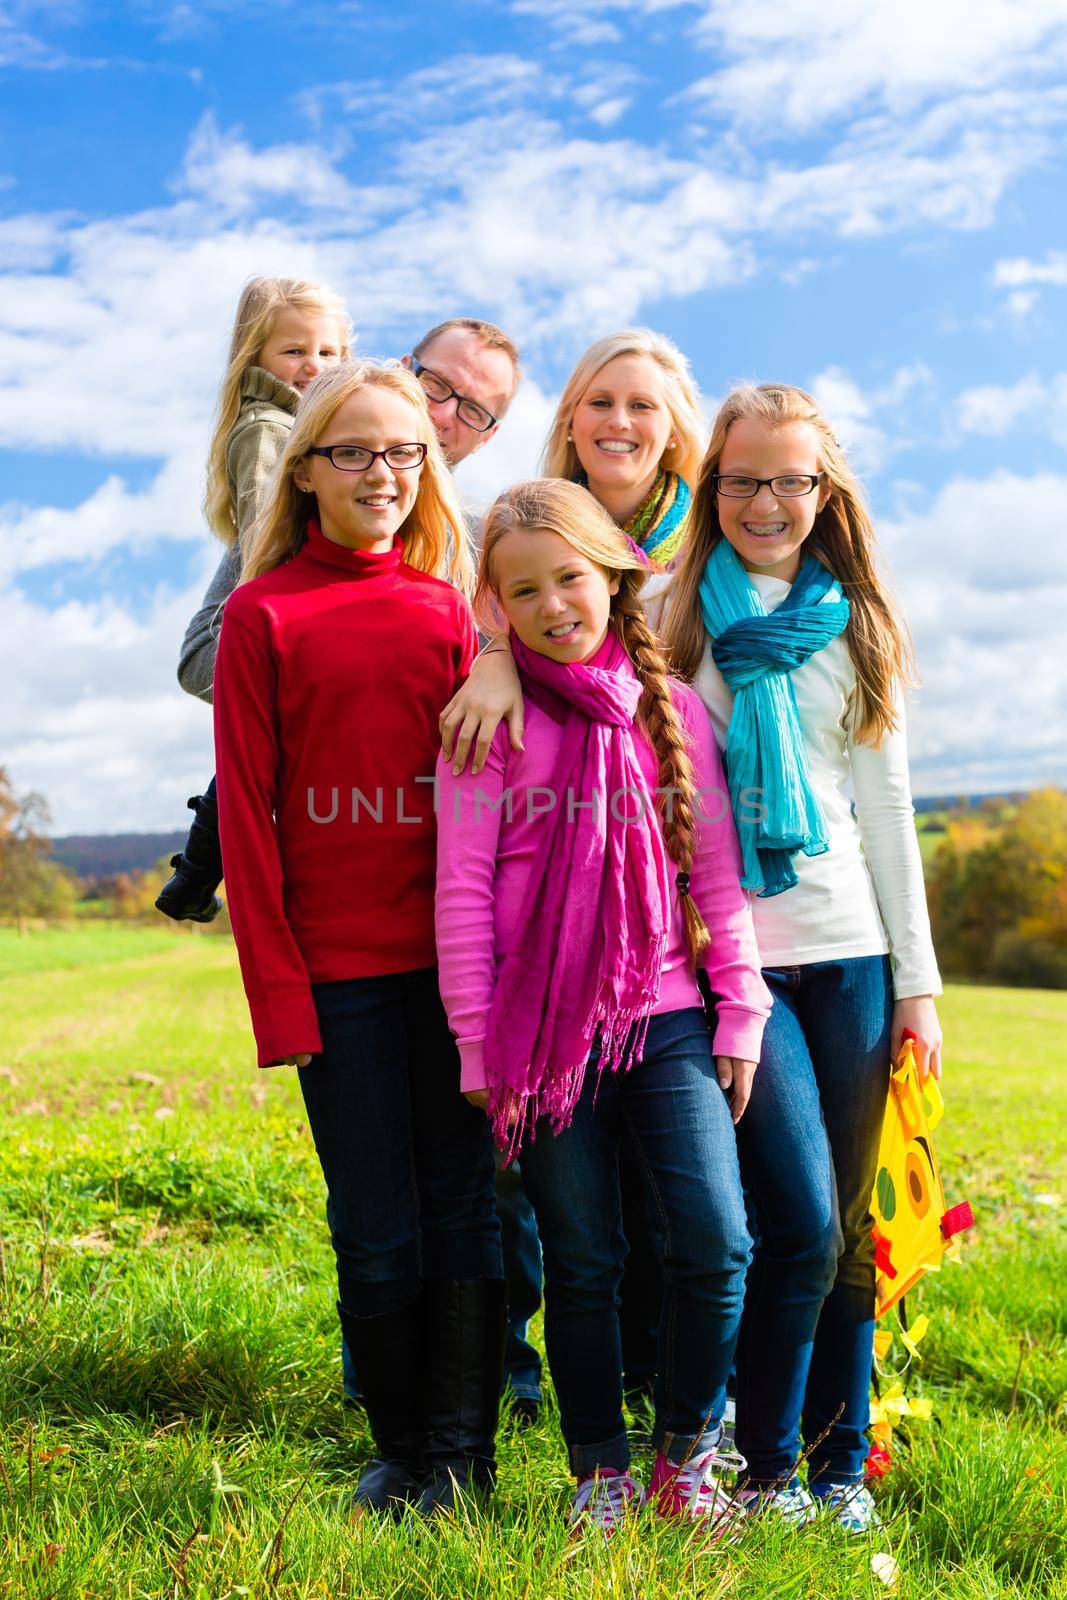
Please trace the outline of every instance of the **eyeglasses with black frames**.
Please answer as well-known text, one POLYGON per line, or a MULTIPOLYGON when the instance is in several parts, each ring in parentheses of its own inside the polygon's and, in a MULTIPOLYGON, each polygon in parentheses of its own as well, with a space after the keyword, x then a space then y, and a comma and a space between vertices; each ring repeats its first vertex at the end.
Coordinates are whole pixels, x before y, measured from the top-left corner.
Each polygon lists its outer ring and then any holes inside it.
POLYGON ((467 426, 477 432, 486 432, 496 424, 497 419, 476 401, 458 394, 443 377, 422 365, 417 359, 412 358, 412 370, 427 396, 439 404, 452 399, 457 401, 457 417, 467 426))
POLYGON ((746 476, 713 474, 711 481, 716 492, 731 498, 747 499, 754 498, 762 486, 768 486, 776 497, 789 498, 804 496, 812 492, 822 480, 824 473, 780 475, 770 479, 761 479, 746 476))
POLYGON ((428 447, 422 443, 406 443, 392 446, 379 452, 355 445, 337 445, 325 447, 310 447, 308 454, 323 456, 337 469, 346 472, 359 473, 367 471, 376 459, 383 459, 393 471, 407 470, 420 465, 426 457, 428 447))

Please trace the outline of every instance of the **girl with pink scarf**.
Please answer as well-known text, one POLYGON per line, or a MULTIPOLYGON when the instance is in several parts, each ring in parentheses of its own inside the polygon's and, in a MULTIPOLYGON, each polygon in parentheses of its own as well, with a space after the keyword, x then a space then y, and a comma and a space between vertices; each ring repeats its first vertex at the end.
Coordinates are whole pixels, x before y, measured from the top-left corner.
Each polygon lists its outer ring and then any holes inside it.
POLYGON ((478 777, 438 764, 437 936, 442 997, 462 1056, 462 1090, 491 1116, 499 1143, 521 1159, 544 1250, 548 1351, 576 1488, 572 1516, 609 1534, 647 1495, 632 1474, 623 1414, 617 1296, 625 1249, 620 1220, 617 1163, 624 1143, 636 1156, 662 1240, 666 1286, 659 1337, 653 1477, 647 1497, 659 1514, 727 1528, 734 1508, 721 1474, 743 1464, 720 1449, 721 1422, 750 1252, 733 1129, 746 1105, 771 1001, 763 984, 722 768, 703 708, 692 690, 670 678, 638 598, 648 572, 610 517, 583 488, 559 479, 520 484, 496 501, 486 521, 476 602, 484 621, 505 619, 528 707, 523 750, 513 752, 502 724, 478 777))

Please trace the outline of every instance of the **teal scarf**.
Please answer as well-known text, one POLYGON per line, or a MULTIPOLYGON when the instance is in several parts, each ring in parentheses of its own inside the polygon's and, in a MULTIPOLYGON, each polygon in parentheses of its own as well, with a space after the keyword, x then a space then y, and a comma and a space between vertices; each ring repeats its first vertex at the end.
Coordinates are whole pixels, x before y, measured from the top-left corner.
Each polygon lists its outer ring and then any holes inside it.
POLYGON ((721 537, 709 556, 700 585, 700 604, 714 660, 735 698, 723 756, 742 855, 742 886, 770 898, 798 882, 791 858, 799 851, 811 857, 829 849, 825 817, 814 793, 790 673, 845 630, 850 605, 830 572, 813 555, 806 555, 786 600, 770 615, 730 543, 721 537))

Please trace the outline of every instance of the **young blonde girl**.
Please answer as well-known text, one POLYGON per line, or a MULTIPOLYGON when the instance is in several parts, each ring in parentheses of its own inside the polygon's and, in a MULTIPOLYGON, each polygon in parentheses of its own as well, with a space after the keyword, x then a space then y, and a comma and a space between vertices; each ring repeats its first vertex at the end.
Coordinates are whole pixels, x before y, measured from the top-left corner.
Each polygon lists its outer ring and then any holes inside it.
MULTIPOLYGON (((241 575, 241 541, 263 506, 272 472, 289 435, 300 396, 319 373, 349 355, 350 327, 341 300, 326 287, 298 278, 253 278, 243 289, 237 308, 209 452, 204 510, 208 525, 226 548, 200 607, 191 620, 180 650, 178 677, 183 689, 210 703, 216 650, 223 605, 241 575)), ((215 892, 222 877, 214 780, 204 795, 188 800, 195 817, 185 849, 170 862, 175 871, 156 901, 158 909, 176 920, 211 921, 221 906, 215 892)))
POLYGON ((748 1115, 738 1134, 742 1171, 758 1234, 738 1349, 736 1442, 750 1464, 745 1504, 803 1521, 821 1507, 849 1532, 876 1526, 874 1505, 863 1483, 873 1334, 874 1272, 870 1201, 890 1064, 906 1027, 915 1032, 921 1066, 939 1074, 941 1037, 933 997, 941 988, 931 940, 911 803, 901 692, 910 674, 905 625, 877 572, 874 532, 856 480, 817 402, 794 386, 766 385, 735 390, 718 412, 697 489, 690 546, 666 594, 664 637, 672 667, 698 691, 724 752, 764 974, 775 1000, 748 1115), (807 1490, 795 1476, 802 1441, 809 1451, 807 1490))
POLYGON ((355 1510, 452 1509, 459 1489, 491 1486, 505 1314, 491 1140, 483 1118, 458 1094, 459 1062, 438 993, 433 918, 435 839, 432 778, 438 747, 437 714, 476 653, 476 632, 462 587, 472 578, 464 524, 418 381, 397 363, 337 365, 308 388, 278 465, 264 510, 247 535, 243 579, 226 604, 215 673, 215 716, 219 806, 229 906, 261 1064, 295 1063, 326 1185, 342 1332, 355 1361, 377 1455, 355 1489, 355 1510))
MULTIPOLYGON (((877 572, 874 532, 857 483, 822 411, 809 395, 789 385, 768 385, 735 390, 716 417, 695 498, 691 542, 674 578, 650 580, 665 598, 664 636, 672 669, 693 683, 724 753, 765 978, 774 998, 749 1111, 739 1129, 739 1152, 759 1242, 749 1276, 737 1365, 737 1444, 750 1463, 743 1504, 805 1522, 821 1507, 849 1532, 876 1526, 875 1508, 863 1482, 873 1334, 874 1274, 870 1200, 890 1062, 909 1028, 922 1066, 940 1075, 941 1033, 933 998, 941 988, 930 932, 910 795, 902 693, 910 675, 907 632, 877 572), (802 1439, 810 1451, 807 1489, 796 1473, 802 1439)), ((483 680, 514 723, 522 689, 505 653, 486 661, 483 680)), ((482 743, 495 736, 492 724, 467 730, 482 743)))
POLYGON ((632 1475, 623 1416, 617 1292, 624 1258, 617 1171, 620 1147, 631 1144, 663 1234, 666 1289, 660 1325, 652 1499, 662 1515, 724 1521, 732 1506, 718 1479, 730 1462, 720 1449, 721 1421, 749 1251, 732 1124, 744 1111, 767 1011, 722 773, 704 713, 692 691, 669 678, 638 598, 648 569, 604 509, 581 486, 542 479, 518 486, 496 501, 486 521, 476 598, 484 621, 507 619, 514 662, 529 699, 524 750, 514 752, 501 728, 481 776, 456 776, 440 761, 437 933, 442 992, 462 1058, 462 1089, 490 1112, 500 1142, 521 1153, 525 1183, 537 1215, 545 1264, 547 1345, 576 1487, 572 1515, 610 1533, 645 1494, 632 1475), (705 973, 718 1001, 706 1014, 697 975, 705 973))

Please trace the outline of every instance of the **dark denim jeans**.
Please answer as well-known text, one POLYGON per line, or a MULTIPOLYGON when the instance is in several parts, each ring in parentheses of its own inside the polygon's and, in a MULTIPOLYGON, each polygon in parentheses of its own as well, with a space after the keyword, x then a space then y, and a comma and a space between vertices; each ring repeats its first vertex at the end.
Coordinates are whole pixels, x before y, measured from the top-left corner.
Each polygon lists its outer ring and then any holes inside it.
MULTIPOLYGON (((504 1274, 508 1292, 508 1314, 504 1359, 504 1389, 516 1397, 540 1403, 542 1364, 540 1354, 527 1338, 528 1324, 541 1306, 542 1273, 541 1252, 534 1213, 524 1190, 518 1161, 503 1168, 498 1157, 496 1175, 496 1205, 500 1221, 504 1274)), ((359 1378, 349 1347, 342 1334, 341 1345, 343 1388, 346 1399, 356 1404, 361 1398, 359 1378)))
POLYGON ((508 1316, 504 1360, 504 1388, 517 1398, 539 1402, 541 1398, 541 1356, 527 1338, 528 1324, 541 1306, 542 1276, 541 1250, 535 1217, 525 1190, 519 1162, 515 1160, 506 1167, 498 1163, 496 1178, 496 1203, 500 1221, 504 1271, 508 1293, 508 1316))
POLYGON ((337 1263, 340 1304, 355 1316, 370 1317, 398 1309, 417 1296, 420 1278, 499 1279, 503 1277, 494 1191, 494 1156, 488 1122, 459 1092, 459 1059, 439 995, 436 968, 312 985, 324 1049, 298 1072, 305 1106, 328 1190, 328 1217, 337 1263))
POLYGON ((809 1453, 809 1479, 815 1489, 861 1481, 866 1453, 874 1321, 874 1257, 870 1201, 888 1088, 890 1035, 893 1001, 889 958, 880 956, 820 962, 763 972, 774 998, 749 1107, 738 1128, 738 1144, 755 1245, 737 1357, 737 1443, 756 1486, 791 1483, 803 1439, 809 1453))
POLYGON ((598 1081, 595 1050, 571 1125, 556 1138, 544 1122, 521 1155, 526 1186, 537 1216, 544 1256, 546 1343, 572 1469, 580 1477, 599 1467, 626 1470, 630 1453, 622 1412, 622 1372, 618 1304, 626 1245, 621 1226, 618 1157, 621 1142, 630 1141, 661 1235, 664 1291, 659 1328, 653 1443, 676 1461, 717 1441, 740 1318, 745 1273, 750 1251, 734 1134, 725 1097, 718 1086, 704 1011, 696 1007, 652 1017, 641 1063, 623 1075, 606 1074, 598 1081))

